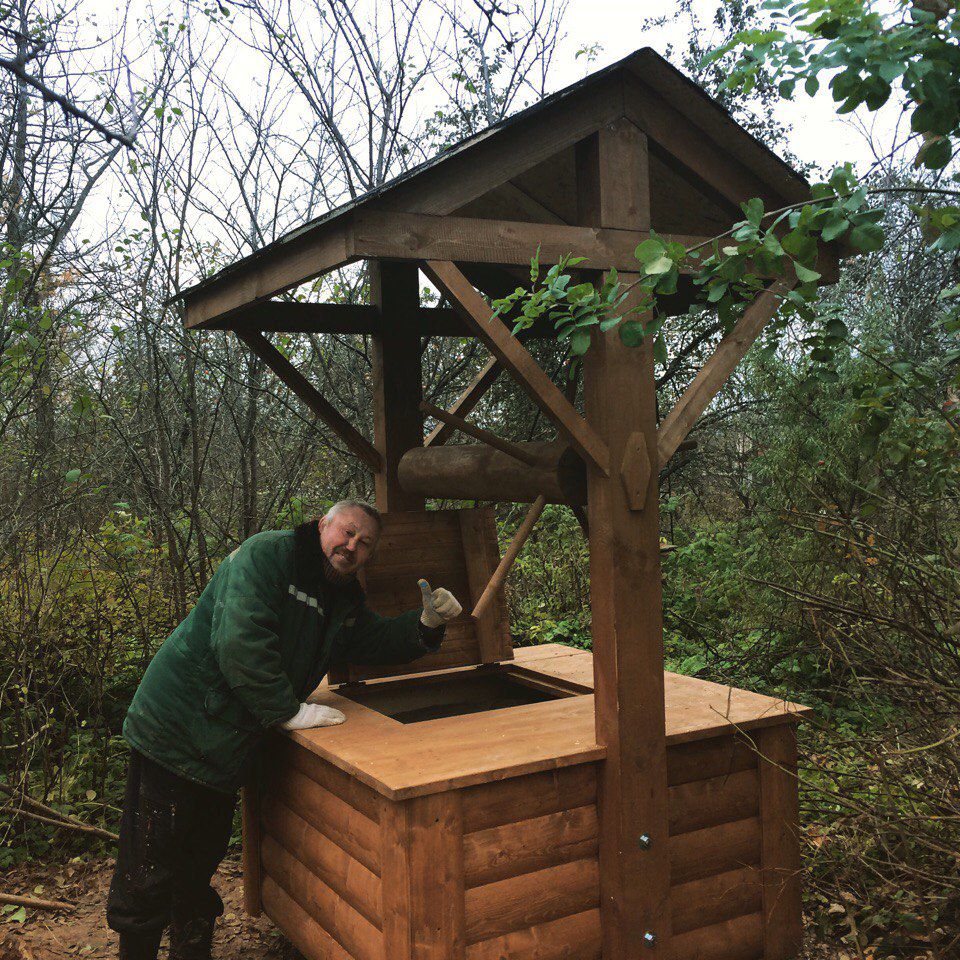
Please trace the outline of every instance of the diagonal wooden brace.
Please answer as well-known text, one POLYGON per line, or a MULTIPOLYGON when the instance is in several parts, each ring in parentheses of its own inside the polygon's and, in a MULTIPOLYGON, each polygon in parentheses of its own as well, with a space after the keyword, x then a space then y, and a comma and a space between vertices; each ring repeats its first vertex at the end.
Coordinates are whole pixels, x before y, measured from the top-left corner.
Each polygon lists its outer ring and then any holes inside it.
POLYGON ((261 334, 254 331, 236 331, 237 337, 276 374, 278 378, 302 400, 347 446, 357 456, 375 473, 383 470, 383 460, 379 451, 336 410, 286 357, 261 334))
POLYGON ((661 469, 665 466, 706 408, 714 399, 766 325, 776 313, 781 299, 794 286, 793 282, 778 280, 765 289, 746 310, 731 332, 723 338, 714 353, 705 363, 674 407, 661 424, 657 433, 658 460, 661 469))
MULTIPOLYGON (((491 357, 476 376, 464 390, 449 412, 460 417, 466 417, 496 380, 504 368, 496 357, 491 357)), ((457 428, 446 422, 440 422, 424 441, 424 446, 439 445, 445 443, 457 428)))
POLYGON ((528 395, 581 455, 604 477, 609 477, 609 452, 604 442, 581 416, 525 348, 493 313, 485 301, 454 263, 447 261, 424 261, 422 267, 424 271, 449 300, 452 307, 474 331, 506 369, 510 372, 528 395))

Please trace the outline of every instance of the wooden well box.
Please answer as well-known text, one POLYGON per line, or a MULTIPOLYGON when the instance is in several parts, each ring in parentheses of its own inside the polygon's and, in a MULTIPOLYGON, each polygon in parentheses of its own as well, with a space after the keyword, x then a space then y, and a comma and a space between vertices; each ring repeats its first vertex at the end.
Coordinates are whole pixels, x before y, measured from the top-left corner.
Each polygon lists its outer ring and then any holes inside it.
MULTIPOLYGON (((601 956, 598 769, 606 751, 595 740, 592 655, 587 652, 554 644, 506 651, 503 662, 453 666, 415 674, 359 680, 322 689, 314 699, 345 711, 344 726, 275 736, 256 800, 248 796, 245 814, 245 880, 248 909, 265 911, 309 960, 514 960, 592 960, 601 956)), ((790 956, 800 941, 795 722, 804 707, 667 672, 666 693, 671 939, 670 956, 679 960, 771 960, 790 956)), ((401 579, 394 567, 423 537, 424 522, 436 531, 431 558, 422 555, 419 563, 448 565, 448 582, 468 592, 470 579, 457 529, 491 534, 492 519, 486 511, 448 511, 388 518, 383 554, 368 576, 371 605, 386 612, 409 605, 410 596, 394 596, 401 579)), ((440 663, 476 656, 475 638, 469 622, 459 622, 440 663)), ((502 607, 492 621, 502 624, 502 607)))

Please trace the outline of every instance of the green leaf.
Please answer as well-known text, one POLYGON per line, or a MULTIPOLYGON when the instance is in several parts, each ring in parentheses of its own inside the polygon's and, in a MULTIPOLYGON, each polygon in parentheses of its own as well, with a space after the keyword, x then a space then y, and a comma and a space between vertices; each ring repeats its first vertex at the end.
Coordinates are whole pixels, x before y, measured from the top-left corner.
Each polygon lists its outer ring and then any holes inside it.
POLYGON ((589 348, 591 340, 591 335, 590 330, 578 329, 574 333, 571 338, 571 353, 576 356, 580 356, 586 353, 589 348))
POLYGON ((645 335, 643 324, 639 321, 635 320, 627 320, 620 326, 619 333, 621 341, 625 346, 632 347, 639 346, 643 342, 645 335))
POLYGON ((664 255, 649 263, 645 264, 645 273, 648 275, 659 275, 667 273, 673 266, 673 261, 668 257, 664 255))
POLYGON ((79 469, 71 469, 65 473, 64 478, 67 483, 76 483, 80 478, 82 471, 79 469))
POLYGON ((658 364, 665 367, 668 361, 666 345, 662 334, 655 339, 653 347, 653 353, 654 361, 658 364))
POLYGON ((758 198, 751 198, 740 205, 749 223, 755 227, 759 227, 763 217, 764 211, 764 204, 762 200, 758 198))
POLYGON ((652 263, 664 256, 666 249, 663 243, 654 239, 647 239, 638 244, 635 250, 635 255, 638 260, 645 265, 652 263))
POLYGON ((821 274, 804 266, 804 265, 794 262, 794 268, 797 276, 801 283, 809 283, 821 279, 821 274))
POLYGON ((883 247, 885 236, 883 229, 875 224, 866 223, 855 226, 850 232, 849 243, 859 252, 871 252, 879 250, 883 247))

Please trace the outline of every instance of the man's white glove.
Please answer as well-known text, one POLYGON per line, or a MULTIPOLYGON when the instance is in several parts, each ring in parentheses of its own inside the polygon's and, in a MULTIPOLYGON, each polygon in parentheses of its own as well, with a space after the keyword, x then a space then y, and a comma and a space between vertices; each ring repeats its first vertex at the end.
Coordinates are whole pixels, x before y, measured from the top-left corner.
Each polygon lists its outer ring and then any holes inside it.
POLYGON ((462 607, 450 591, 444 588, 431 590, 429 583, 422 578, 419 582, 422 595, 423 609, 421 621, 427 628, 436 628, 458 616, 462 611, 462 607))
POLYGON ((297 713, 288 720, 280 724, 281 728, 287 730, 299 730, 337 725, 343 723, 346 718, 342 712, 329 706, 309 703, 302 703, 297 713))

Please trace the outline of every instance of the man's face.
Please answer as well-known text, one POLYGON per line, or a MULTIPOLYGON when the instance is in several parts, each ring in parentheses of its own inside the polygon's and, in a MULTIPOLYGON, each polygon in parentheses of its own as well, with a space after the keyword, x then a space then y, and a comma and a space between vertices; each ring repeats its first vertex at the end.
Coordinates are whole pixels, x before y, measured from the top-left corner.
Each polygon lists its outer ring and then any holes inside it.
POLYGON ((364 511, 356 508, 349 507, 342 509, 332 516, 328 515, 319 520, 319 531, 322 550, 337 573, 347 575, 355 573, 365 565, 372 555, 377 543, 378 535, 376 521, 364 511))

